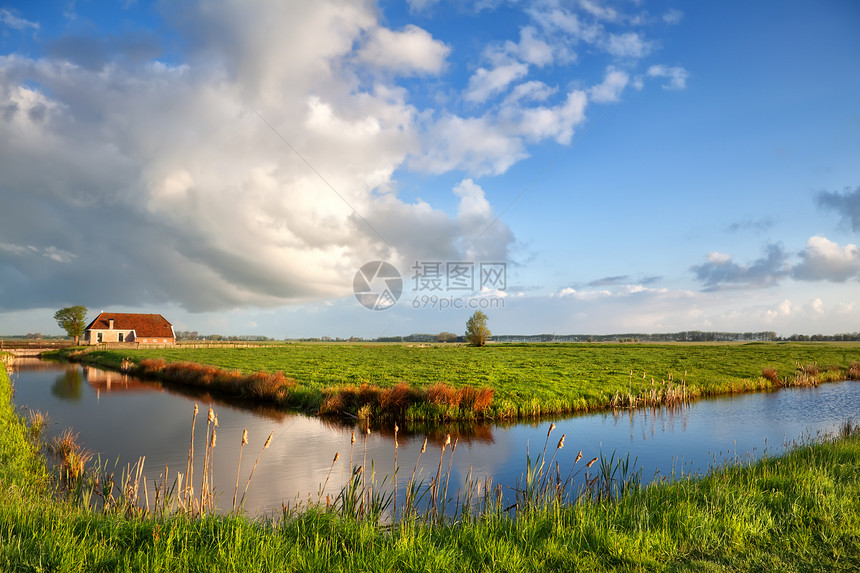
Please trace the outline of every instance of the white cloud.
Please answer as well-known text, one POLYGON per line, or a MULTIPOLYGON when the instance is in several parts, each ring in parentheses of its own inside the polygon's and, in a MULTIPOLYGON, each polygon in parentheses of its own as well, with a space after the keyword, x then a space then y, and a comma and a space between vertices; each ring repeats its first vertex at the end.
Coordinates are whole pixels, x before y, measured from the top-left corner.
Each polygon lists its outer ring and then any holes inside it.
POLYGON ((466 258, 490 261, 496 261, 505 260, 508 249, 514 238, 512 233, 505 223, 498 219, 482 188, 471 179, 465 179, 452 190, 460 199, 456 218, 462 243, 460 251, 466 254, 466 258))
POLYGON ((837 303, 834 310, 835 314, 842 315, 849 315, 853 312, 856 305, 853 301, 849 303, 837 303))
POLYGON ((553 52, 551 46, 546 42, 536 37, 537 32, 532 26, 526 26, 520 32, 521 37, 519 43, 515 48, 516 53, 524 62, 542 67, 553 63, 553 52))
POLYGON ((579 0, 579 4, 586 12, 599 19, 606 20, 616 20, 619 16, 618 12, 614 9, 610 7, 602 5, 598 2, 595 2, 591 0, 579 0))
POLYGON ((416 12, 420 12, 426 10, 440 2, 440 0, 407 0, 411 11, 416 12))
POLYGON ((478 174, 503 174, 511 165, 527 156, 524 144, 521 138, 506 133, 495 124, 491 115, 477 118, 465 118, 457 116, 446 116, 435 122, 432 127, 427 139, 431 143, 421 156, 412 160, 412 167, 435 173, 441 173, 459 168, 478 174))
POLYGON ((557 88, 553 88, 539 81, 529 81, 518 85, 512 90, 510 95, 506 98, 505 105, 512 105, 521 101, 545 101, 557 92, 557 88))
POLYGON ((21 31, 28 29, 39 30, 40 26, 39 23, 29 21, 14 14, 10 11, 6 9, 0 9, 0 25, 6 26, 13 29, 21 31))
POLYGON ((648 55, 651 51, 653 46, 651 42, 645 40, 641 34, 634 32, 627 32, 620 34, 610 34, 603 42, 603 47, 608 53, 617 58, 628 59, 640 59, 648 55))
POLYGON ((531 141, 537 142, 546 138, 551 138, 562 144, 569 144, 573 136, 575 127, 584 122, 587 98, 584 92, 577 90, 569 92, 564 103, 554 107, 546 107, 506 109, 502 112, 503 117, 512 122, 512 127, 516 133, 521 134, 531 141))
POLYGON ((679 66, 671 67, 663 65, 654 65, 648 68, 648 76, 658 78, 666 78, 668 81, 661 86, 668 90, 681 90, 686 88, 686 81, 689 74, 684 68, 679 66))
MULTIPOLYGON (((547 9, 543 7, 533 7, 528 11, 534 21, 551 35, 561 35, 574 43, 581 41, 591 44, 597 42, 605 33, 604 27, 597 23, 584 21, 579 15, 564 8, 554 7, 547 9)), ((576 54, 570 54, 569 61, 576 61, 576 54)), ((557 52, 561 46, 555 46, 557 52)))
POLYGON ((413 168, 435 173, 440 173, 456 169, 463 169, 475 174, 502 174, 513 164, 527 156, 526 143, 537 142, 550 138, 562 144, 570 144, 576 127, 584 121, 587 98, 584 92, 575 90, 567 94, 565 101, 555 106, 521 107, 516 100, 507 100, 497 113, 489 112, 479 117, 444 116, 433 122, 425 139, 425 148, 421 154, 412 158, 409 163, 413 168))
POLYGON ((821 298, 817 298, 810 302, 809 306, 812 313, 819 315, 824 315, 824 307, 823 302, 821 298))
POLYGON ((466 100, 478 103, 482 102, 506 89, 512 83, 524 77, 528 71, 528 65, 518 62, 510 62, 491 69, 481 67, 471 77, 465 95, 466 100))
POLYGON ((853 244, 848 244, 842 247, 822 236, 815 235, 809 239, 805 250, 802 254, 802 262, 793 269, 793 276, 798 279, 811 281, 826 280, 838 282, 843 282, 857 276, 860 272, 860 248, 853 244))
POLYGON ((370 38, 360 51, 359 56, 362 60, 380 68, 387 68, 406 75, 415 74, 438 74, 443 70, 446 58, 450 52, 450 48, 441 42, 434 40, 428 32, 414 25, 407 25, 401 33, 382 27, 376 27, 370 34, 370 38))
POLYGON ((629 81, 629 75, 625 72, 617 69, 613 67, 609 67, 606 72, 603 81, 589 89, 590 100, 600 103, 616 102, 619 101, 620 96, 629 81))
POLYGON ((675 9, 670 9, 662 17, 664 22, 668 24, 679 24, 683 20, 684 14, 682 11, 675 9))
MULTIPOLYGON (((5 220, 0 265, 8 279, 0 287, 0 306, 58 305, 70 299, 97 306, 175 302, 196 311, 244 306, 274 306, 349 294, 355 269, 368 260, 386 258, 399 263, 420 254, 456 258, 470 243, 461 236, 462 221, 423 202, 404 203, 394 192, 393 173, 420 150, 418 112, 386 73, 434 73, 442 69, 448 48, 430 38, 422 29, 382 32, 375 8, 367 3, 263 3, 251 9, 241 4, 170 4, 166 8, 189 43, 187 61, 175 66, 155 62, 142 66, 113 62, 93 70, 62 58, 34 60, 21 56, 0 57, 0 100, 12 103, 0 115, 0 190, 5 220), (361 85, 356 79, 386 46, 399 52, 380 75, 361 85), (75 265, 45 266, 74 259, 75 265)), ((524 155, 522 138, 501 133, 489 119, 477 121, 491 142, 475 139, 479 150, 457 149, 473 156, 487 152, 475 165, 502 170, 524 155)), ((493 251, 498 260, 506 260, 511 231, 499 222, 492 229, 495 243, 474 248, 493 251)))
POLYGON ((579 300, 586 301, 590 301, 613 296, 612 292, 608 290, 596 290, 581 291, 571 287, 567 287, 562 289, 557 293, 554 296, 562 298, 570 297, 579 300))

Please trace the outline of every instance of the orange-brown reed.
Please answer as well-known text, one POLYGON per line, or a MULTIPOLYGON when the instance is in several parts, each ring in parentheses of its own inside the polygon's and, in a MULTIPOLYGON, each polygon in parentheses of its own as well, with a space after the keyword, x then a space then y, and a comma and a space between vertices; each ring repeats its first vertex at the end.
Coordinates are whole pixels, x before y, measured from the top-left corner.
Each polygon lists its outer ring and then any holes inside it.
POLYGON ((384 389, 367 384, 330 387, 323 390, 323 400, 319 411, 319 415, 333 415, 357 412, 360 419, 366 419, 371 412, 378 414, 380 418, 397 420, 402 419, 411 405, 425 402, 435 406, 455 408, 473 413, 478 417, 484 416, 492 404, 495 390, 488 387, 475 388, 468 386, 456 388, 440 382, 433 385, 426 389, 415 388, 403 381, 392 387, 384 389))
POLYGON ((277 402, 282 402, 286 400, 290 392, 297 384, 295 380, 287 377, 281 372, 257 372, 246 376, 237 370, 225 370, 213 366, 190 362, 168 362, 160 359, 144 359, 136 366, 135 371, 138 375, 157 378, 173 383, 202 388, 208 388, 229 394, 247 398, 260 399, 277 402))

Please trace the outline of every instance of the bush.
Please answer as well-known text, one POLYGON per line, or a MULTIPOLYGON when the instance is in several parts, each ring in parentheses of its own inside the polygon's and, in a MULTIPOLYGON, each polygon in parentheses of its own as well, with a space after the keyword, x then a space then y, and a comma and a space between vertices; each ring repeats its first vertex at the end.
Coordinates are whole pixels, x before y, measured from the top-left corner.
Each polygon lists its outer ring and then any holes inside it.
POLYGON ((782 384, 779 378, 778 371, 772 368, 765 368, 762 372, 762 377, 768 380, 775 385, 781 386, 782 384))
POLYGON ((440 382, 429 387, 426 392, 426 400, 430 403, 435 405, 456 406, 460 405, 461 394, 454 388, 446 384, 440 382))
POLYGON ((379 406, 382 414, 397 418, 401 418, 410 405, 419 398, 420 393, 412 389, 410 385, 405 382, 400 382, 396 386, 383 390, 379 397, 379 406))

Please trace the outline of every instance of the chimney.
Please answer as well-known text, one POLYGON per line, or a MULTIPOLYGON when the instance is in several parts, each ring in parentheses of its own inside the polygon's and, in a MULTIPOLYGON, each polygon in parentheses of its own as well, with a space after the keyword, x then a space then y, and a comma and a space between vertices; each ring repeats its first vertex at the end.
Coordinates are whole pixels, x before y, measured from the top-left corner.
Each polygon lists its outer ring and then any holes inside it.
POLYGON ((113 329, 114 327, 114 320, 113 318, 109 318, 108 321, 109 329, 113 329))

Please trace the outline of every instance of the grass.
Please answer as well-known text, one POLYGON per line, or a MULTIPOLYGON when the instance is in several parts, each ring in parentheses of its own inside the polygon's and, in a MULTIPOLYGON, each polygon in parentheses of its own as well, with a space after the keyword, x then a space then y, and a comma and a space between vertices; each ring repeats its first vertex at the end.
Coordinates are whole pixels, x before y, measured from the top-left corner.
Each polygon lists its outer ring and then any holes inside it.
MULTIPOLYGON (((574 570, 591 571, 856 571, 860 566, 860 429, 847 425, 840 436, 800 444, 782 457, 765 459, 752 465, 721 465, 705 476, 675 476, 675 481, 642 486, 623 476, 623 461, 600 459, 599 486, 575 502, 560 503, 552 494, 553 454, 550 430, 544 450, 529 462, 520 494, 524 508, 513 515, 489 499, 481 510, 439 520, 405 519, 396 529, 379 526, 378 521, 319 505, 276 519, 253 521, 245 516, 177 513, 132 513, 89 509, 71 498, 54 496, 46 480, 46 470, 26 424, 11 410, 9 378, 0 371, 0 570, 7 571, 518 571, 574 570)), ((436 483, 441 485, 445 469, 443 448, 436 483)))
POLYGON ((456 345, 411 346, 396 344, 296 344, 268 347, 228 348, 186 348, 95 351, 77 358, 116 369, 127 368, 143 375, 327 415, 435 422, 451 420, 514 419, 601 409, 669 404, 714 395, 774 389, 786 386, 809 385, 851 378, 860 380, 860 343, 752 343, 744 344, 499 344, 478 348, 456 345))

